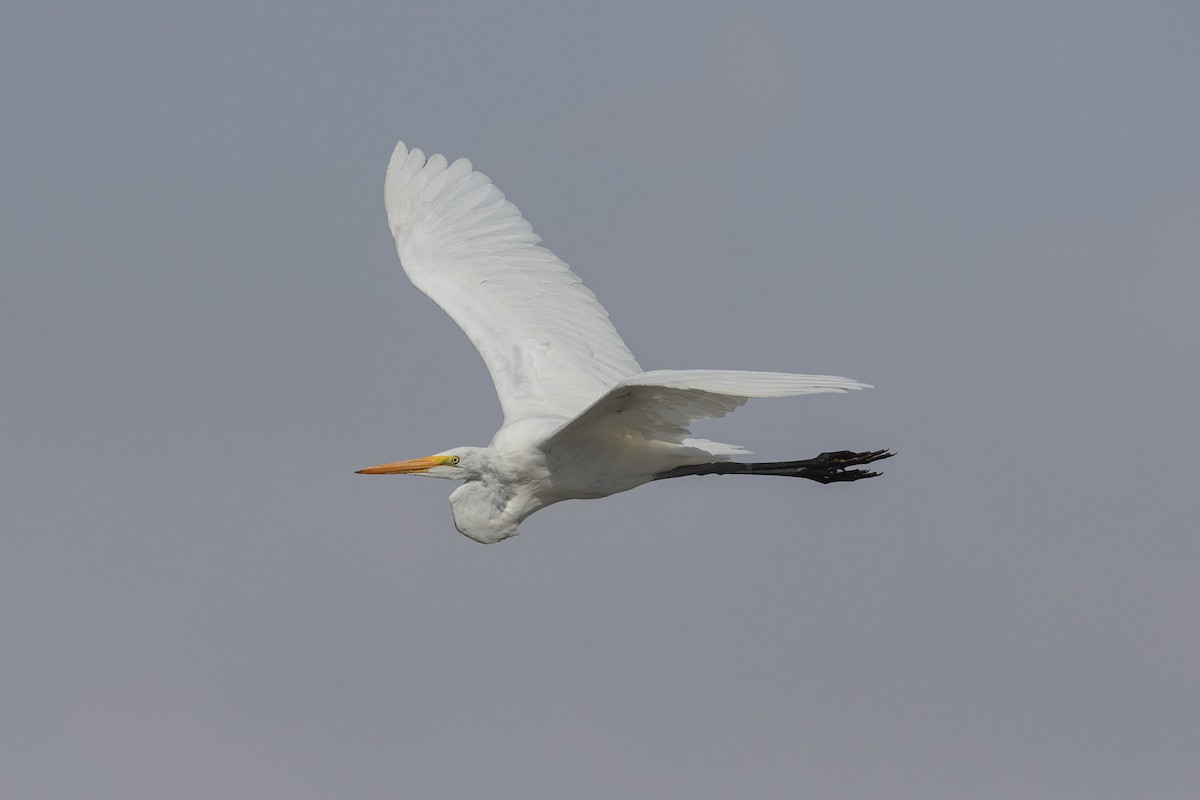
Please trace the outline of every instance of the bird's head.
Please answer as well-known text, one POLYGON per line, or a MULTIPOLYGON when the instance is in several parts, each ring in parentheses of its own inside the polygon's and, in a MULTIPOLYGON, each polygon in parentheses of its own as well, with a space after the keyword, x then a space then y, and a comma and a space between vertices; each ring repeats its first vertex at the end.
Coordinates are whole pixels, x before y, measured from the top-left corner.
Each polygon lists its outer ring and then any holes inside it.
POLYGON ((471 447, 460 447, 431 456, 382 464, 358 470, 357 474, 408 474, 456 480, 471 480, 480 478, 484 465, 483 448, 471 447))

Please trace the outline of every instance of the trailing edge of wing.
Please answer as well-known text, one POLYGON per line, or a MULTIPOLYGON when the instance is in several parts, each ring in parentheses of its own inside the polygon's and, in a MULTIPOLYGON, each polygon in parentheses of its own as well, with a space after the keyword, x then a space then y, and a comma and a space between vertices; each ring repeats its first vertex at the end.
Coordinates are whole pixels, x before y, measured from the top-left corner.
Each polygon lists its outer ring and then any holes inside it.
MULTIPOLYGON (((750 398, 780 397, 845 391, 870 388, 869 384, 842 377, 767 372, 713 370, 661 370, 636 374, 623 380, 574 419, 564 425, 550 437, 546 445, 553 448, 573 439, 626 437, 684 444, 701 440, 691 440, 690 427, 697 420, 721 417, 742 405, 750 398)), ((714 446, 697 445, 713 454, 731 454, 744 451, 736 445, 706 443, 714 446)))

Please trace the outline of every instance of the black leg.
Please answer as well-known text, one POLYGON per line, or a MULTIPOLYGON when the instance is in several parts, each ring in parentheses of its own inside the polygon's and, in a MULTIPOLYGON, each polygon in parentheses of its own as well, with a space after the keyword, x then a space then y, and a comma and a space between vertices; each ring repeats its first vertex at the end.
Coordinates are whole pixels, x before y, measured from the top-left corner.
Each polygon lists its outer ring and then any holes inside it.
POLYGON ((847 468, 869 464, 893 456, 892 452, 886 449, 866 452, 839 451, 823 453, 812 459, 782 462, 761 462, 757 463, 727 462, 682 466, 656 474, 655 480, 693 475, 726 474, 769 475, 804 478, 824 484, 836 482, 852 481, 879 476, 878 472, 847 468))

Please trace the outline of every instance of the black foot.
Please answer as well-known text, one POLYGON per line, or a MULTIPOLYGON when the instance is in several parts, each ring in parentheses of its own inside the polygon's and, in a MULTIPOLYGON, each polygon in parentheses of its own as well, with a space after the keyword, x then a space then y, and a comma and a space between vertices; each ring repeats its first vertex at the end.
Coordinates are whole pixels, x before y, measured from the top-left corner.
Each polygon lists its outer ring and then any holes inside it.
POLYGON ((682 466, 654 475, 655 480, 693 475, 726 474, 770 475, 805 478, 824 484, 875 477, 881 474, 873 471, 846 468, 869 464, 896 455, 885 449, 865 452, 839 451, 822 453, 815 458, 797 461, 748 463, 740 462, 723 462, 682 466))
POLYGON ((885 449, 865 452, 839 451, 823 453, 812 459, 798 462, 784 462, 778 465, 779 471, 764 471, 758 474, 787 475, 804 478, 824 484, 847 481, 851 481, 880 476, 879 472, 846 468, 868 464, 896 455, 890 451, 885 449))

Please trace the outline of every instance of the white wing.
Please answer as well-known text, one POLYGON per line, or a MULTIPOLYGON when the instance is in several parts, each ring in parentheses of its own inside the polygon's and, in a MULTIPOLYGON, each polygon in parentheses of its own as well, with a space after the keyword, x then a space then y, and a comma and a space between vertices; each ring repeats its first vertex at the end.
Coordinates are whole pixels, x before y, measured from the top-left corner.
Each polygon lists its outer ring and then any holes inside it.
POLYGON ((870 388, 869 384, 842 377, 746 371, 706 370, 657 370, 634 375, 623 380, 578 416, 554 433, 541 447, 548 450, 564 445, 579 447, 585 444, 616 441, 653 441, 692 447, 711 455, 722 456, 750 452, 740 447, 690 438, 690 425, 697 420, 724 416, 752 398, 792 396, 870 388))
POLYGON ((402 266, 414 285, 436 302, 462 329, 482 356, 491 375, 505 415, 505 424, 531 417, 572 418, 624 378, 640 372, 640 367, 608 319, 607 312, 567 265, 546 248, 517 209, 490 180, 462 158, 449 165, 441 154, 426 158, 419 149, 408 150, 401 141, 394 151, 385 180, 385 205, 402 266))

